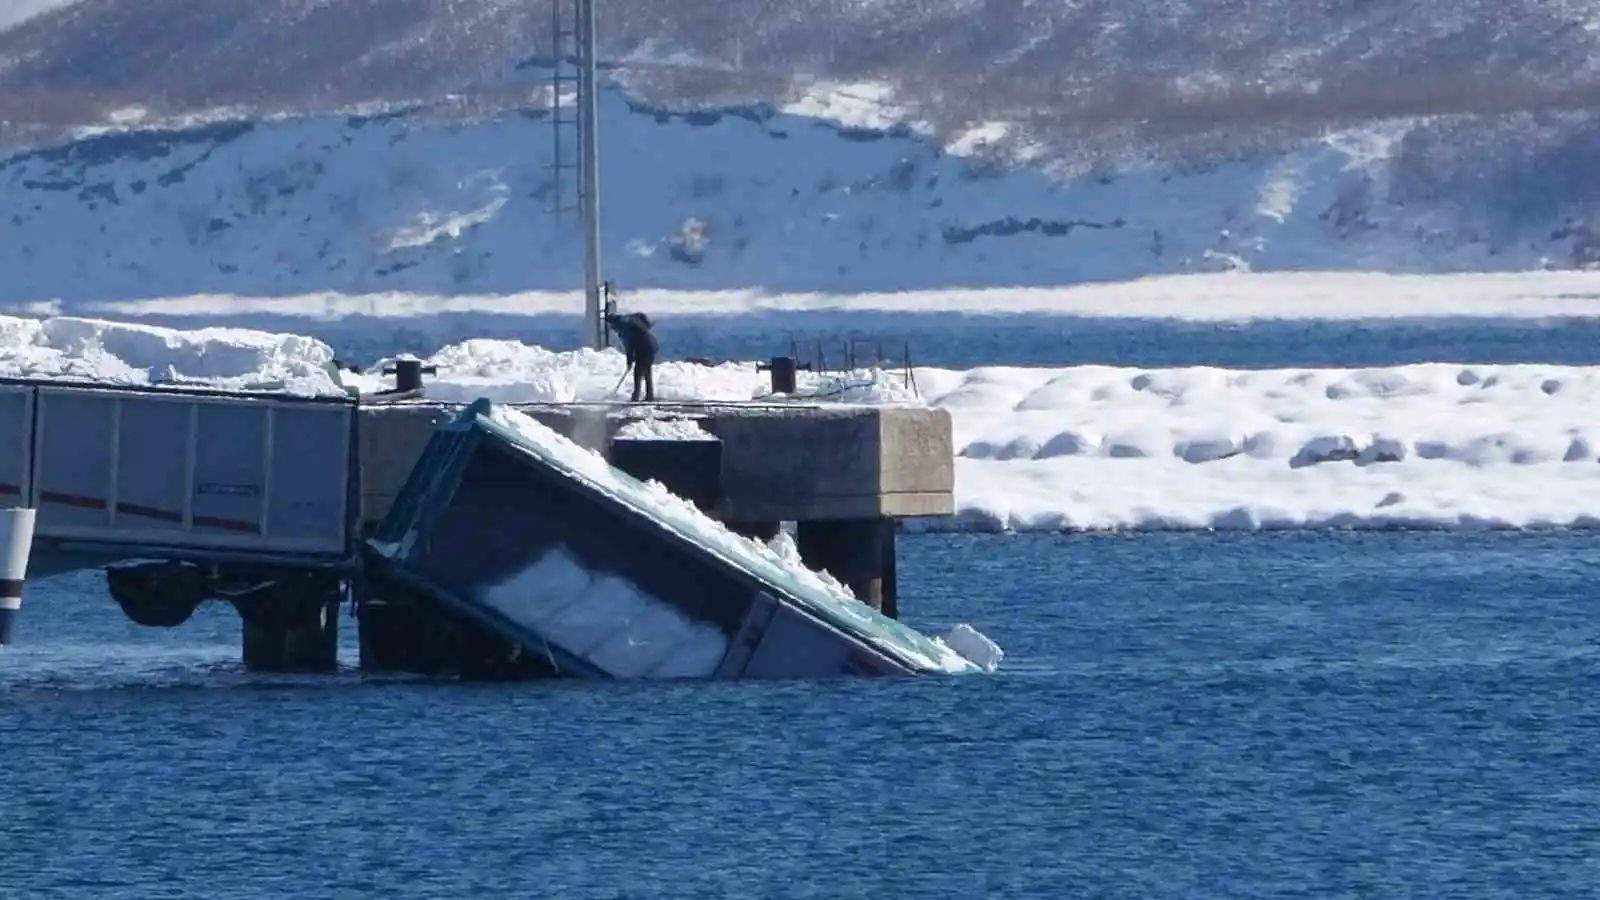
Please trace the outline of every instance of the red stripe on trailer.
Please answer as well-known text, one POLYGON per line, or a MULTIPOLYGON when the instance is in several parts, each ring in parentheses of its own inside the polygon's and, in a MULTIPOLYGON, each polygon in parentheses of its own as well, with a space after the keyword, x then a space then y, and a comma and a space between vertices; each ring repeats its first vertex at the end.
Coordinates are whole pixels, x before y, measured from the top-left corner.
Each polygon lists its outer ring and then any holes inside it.
MULTIPOLYGON (((116 505, 117 515, 129 515, 177 524, 182 524, 183 514, 178 511, 119 501, 116 505)), ((45 491, 40 494, 40 502, 83 509, 102 510, 107 509, 107 502, 102 498, 59 492, 45 491)), ((260 534, 259 524, 223 517, 197 515, 191 520, 195 526, 214 528, 242 534, 260 534)))

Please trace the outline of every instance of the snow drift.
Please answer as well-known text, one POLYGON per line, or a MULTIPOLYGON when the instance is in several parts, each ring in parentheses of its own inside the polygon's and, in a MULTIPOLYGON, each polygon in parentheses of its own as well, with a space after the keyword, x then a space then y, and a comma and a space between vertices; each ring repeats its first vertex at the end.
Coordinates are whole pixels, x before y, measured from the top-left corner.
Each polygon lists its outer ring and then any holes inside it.
MULTIPOLYGON (((986 367, 964 371, 918 367, 913 386, 891 372, 800 373, 800 393, 821 402, 924 403, 951 412, 955 441, 958 516, 911 524, 924 529, 1010 530, 1349 527, 1479 528, 1483 527, 1600 526, 1600 425, 1595 416, 1600 366, 1422 364, 1371 369, 1067 368, 986 367)), ((273 379, 310 391, 379 390, 389 385, 381 377, 333 373, 328 345, 308 338, 226 330, 186 332, 84 320, 0 320, 0 373, 132 381, 174 380, 240 388, 273 379)), ((441 368, 428 393, 440 399, 516 402, 606 398, 624 369, 616 351, 550 351, 509 341, 480 340, 444 348, 429 361, 441 368)), ((707 366, 666 361, 656 369, 657 390, 665 400, 744 400, 766 393, 768 376, 749 362, 707 366)), ((638 437, 692 437, 693 423, 662 421, 637 424, 638 437)))

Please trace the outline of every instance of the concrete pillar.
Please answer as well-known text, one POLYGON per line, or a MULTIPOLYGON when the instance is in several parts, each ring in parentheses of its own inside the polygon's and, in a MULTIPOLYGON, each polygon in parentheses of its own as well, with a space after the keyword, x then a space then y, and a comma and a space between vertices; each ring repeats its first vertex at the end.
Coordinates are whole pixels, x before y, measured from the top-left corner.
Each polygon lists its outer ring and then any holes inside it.
POLYGON ((31 552, 36 510, 13 508, 0 511, 0 647, 12 644, 16 617, 19 615, 27 566, 31 552))
POLYGON ((714 440, 618 439, 611 442, 608 459, 611 465, 641 481, 656 480, 676 495, 692 502, 702 511, 708 512, 716 508, 721 498, 722 442, 714 440))
POLYGON ((728 522, 724 523, 728 529, 739 535, 764 542, 770 542, 776 537, 780 529, 780 522, 728 522))
POLYGON ((888 519, 888 538, 883 542, 882 579, 882 604, 881 611, 888 617, 899 620, 897 572, 897 523, 892 519, 888 519))
POLYGON ((891 614, 896 606, 893 567, 895 524, 891 518, 798 522, 796 544, 802 559, 810 568, 827 572, 850 588, 857 598, 873 608, 891 614))
POLYGON ((543 654, 526 652, 523 648, 442 607, 438 602, 402 584, 377 577, 370 582, 370 591, 357 608, 362 671, 371 672, 400 672, 431 677, 456 676, 467 680, 490 681, 541 678, 556 675, 543 654))
POLYGON ((290 577, 267 584, 245 596, 231 598, 243 621, 243 660, 248 671, 272 673, 325 673, 337 670, 337 641, 339 610, 342 594, 340 581, 333 574, 317 573, 290 577))
POLYGON ((444 614, 433 605, 404 586, 378 579, 371 592, 358 605, 356 613, 359 631, 360 669, 370 673, 399 672, 433 677, 455 674, 459 667, 459 622, 444 614))

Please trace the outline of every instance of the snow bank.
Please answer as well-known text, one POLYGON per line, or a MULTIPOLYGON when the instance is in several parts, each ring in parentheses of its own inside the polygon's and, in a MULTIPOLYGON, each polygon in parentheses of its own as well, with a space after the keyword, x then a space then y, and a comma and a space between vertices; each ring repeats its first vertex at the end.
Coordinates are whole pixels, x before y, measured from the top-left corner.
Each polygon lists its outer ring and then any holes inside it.
POLYGON ((702 441, 716 438, 704 430, 698 421, 693 419, 671 418, 652 418, 649 417, 631 420, 618 430, 615 437, 636 440, 702 441))
MULTIPOLYGON (((898 374, 864 371, 842 375, 800 372, 797 399, 865 403, 920 403, 950 411, 955 438, 957 517, 910 523, 912 528, 986 530, 1392 527, 1438 528, 1600 526, 1600 366, 1424 364, 1372 369, 1143 369, 1091 366, 1056 369, 995 366, 962 371, 920 367, 913 372, 917 395, 898 374)), ((183 331, 64 317, 39 320, 0 317, 0 374, 131 383, 196 383, 224 388, 275 387, 309 393, 338 392, 329 346, 310 338, 226 329, 183 331)), ((553 401, 610 398, 625 366, 618 351, 552 351, 506 340, 473 340, 445 348, 428 360, 440 370, 428 380, 429 395, 442 400, 553 401)), ((735 401, 767 396, 769 377, 750 362, 709 366, 668 362, 657 368, 657 392, 662 399, 735 401)), ((628 434, 687 437, 688 426, 657 421, 631 425, 628 434)), ((390 386, 384 377, 344 375, 366 392, 390 386)))
MULTIPOLYGON (((923 404, 951 412, 955 452, 957 517, 908 523, 919 530, 1241 529, 1306 527, 1437 528, 1600 526, 1600 368, 1537 365, 1476 366, 1424 364, 1376 369, 1282 369, 1239 371, 1203 367, 1153 370, 1091 366, 1063 368, 988 367, 964 371, 919 367, 914 373, 923 404)), ((710 370, 692 366, 692 381, 674 382, 680 373, 665 371, 657 385, 680 397, 702 390, 715 397, 760 394, 766 378, 750 365, 729 365, 710 370)), ((839 377, 800 373, 801 392, 824 398, 835 393, 839 377)), ((540 383, 561 369, 535 368, 527 380, 540 383)), ((573 357, 573 381, 593 380, 573 357)))
MULTIPOLYGON (((565 402, 627 399, 632 382, 623 378, 626 367, 624 355, 615 349, 554 351, 512 340, 474 339, 440 349, 425 362, 438 368, 438 375, 427 377, 428 397, 445 402, 467 403, 485 397, 499 403, 565 402)), ((767 380, 756 371, 754 363, 727 363, 714 367, 671 361, 656 364, 654 374, 658 401, 716 400, 723 401, 749 400, 767 380)), ((360 375, 350 380, 366 392, 393 386, 392 379, 360 375)), ((390 359, 366 368, 368 372, 381 372, 390 359)))
POLYGON ((957 462, 957 521, 922 523, 920 527, 990 530, 1378 527, 1590 526, 1600 524, 1600 368, 1533 365, 1477 366, 1428 364, 1368 370, 1298 369, 1235 371, 1207 368, 1152 370, 1120 368, 917 370, 928 403, 952 411, 957 462))
POLYGON ((35 319, 0 316, 0 376, 104 382, 127 385, 199 385, 231 390, 269 390, 311 395, 343 393, 334 374, 333 351, 323 342, 306 337, 222 328, 182 331, 152 326, 67 317, 35 319))

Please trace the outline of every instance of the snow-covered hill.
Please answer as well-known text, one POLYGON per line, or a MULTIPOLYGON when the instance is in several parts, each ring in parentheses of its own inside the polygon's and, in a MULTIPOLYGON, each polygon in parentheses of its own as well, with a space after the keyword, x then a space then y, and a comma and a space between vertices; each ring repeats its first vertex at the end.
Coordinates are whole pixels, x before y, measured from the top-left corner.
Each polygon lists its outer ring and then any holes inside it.
MULTIPOLYGON (((1332 133, 1277 151, 1181 164, 1154 162, 1085 169, 998 166, 982 150, 999 128, 983 125, 938 142, 901 123, 884 89, 822 87, 784 111, 762 106, 675 114, 609 93, 603 105, 605 271, 625 287, 839 292, 1005 285, 1049 285, 1227 268, 1447 271, 1586 266, 1597 252, 1589 222, 1600 206, 1600 185, 1589 176, 1600 159, 1600 130, 1588 116, 1393 120, 1332 133)), ((0 302, 142 298, 210 292, 260 296, 322 291, 474 294, 570 288, 579 282, 581 251, 572 215, 554 216, 551 128, 541 111, 528 109, 471 120, 447 119, 422 110, 366 118, 326 117, 214 122, 177 130, 117 130, 0 161, 0 302)))
POLYGON ((5 4, 0 4, 0 29, 8 28, 44 11, 65 5, 73 0, 7 0, 5 4))
MULTIPOLYGON (((1419 272, 1589 266, 1599 254, 1592 224, 1600 210, 1600 51, 1600 19, 1586 0, 1174 0, 1146 5, 1097 0, 820 0, 713 6, 694 0, 616 0, 599 6, 610 93, 604 105, 606 271, 626 287, 851 291, 1057 284, 1216 269, 1369 269, 1419 272)), ((261 295, 326 291, 475 294, 575 287, 580 262, 571 220, 553 216, 550 126, 542 114, 551 43, 549 5, 501 0, 277 0, 220 6, 180 0, 77 0, 0 31, 0 155, 0 254, 0 302, 139 298, 208 292, 261 295)))

